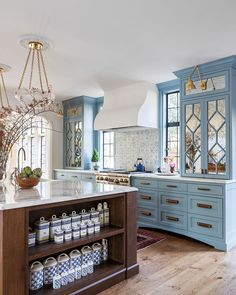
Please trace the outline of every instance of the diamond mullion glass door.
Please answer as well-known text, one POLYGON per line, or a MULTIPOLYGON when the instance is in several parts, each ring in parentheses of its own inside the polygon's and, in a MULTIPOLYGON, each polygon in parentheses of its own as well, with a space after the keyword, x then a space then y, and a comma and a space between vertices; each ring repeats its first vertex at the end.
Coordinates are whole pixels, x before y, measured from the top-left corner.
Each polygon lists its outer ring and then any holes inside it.
POLYGON ((208 174, 213 175, 226 175, 227 169, 226 162, 227 164, 226 140, 227 142, 226 133, 226 99, 224 98, 220 99, 215 100, 209 100, 207 103, 207 121, 208 143, 207 157, 208 169, 208 174))
POLYGON ((184 132, 185 138, 184 137, 185 145, 184 151, 185 165, 184 170, 186 175, 196 175, 202 173, 202 128, 201 124, 202 116, 202 110, 200 101, 195 103, 185 104, 184 117, 185 123, 184 128, 185 128, 184 132))

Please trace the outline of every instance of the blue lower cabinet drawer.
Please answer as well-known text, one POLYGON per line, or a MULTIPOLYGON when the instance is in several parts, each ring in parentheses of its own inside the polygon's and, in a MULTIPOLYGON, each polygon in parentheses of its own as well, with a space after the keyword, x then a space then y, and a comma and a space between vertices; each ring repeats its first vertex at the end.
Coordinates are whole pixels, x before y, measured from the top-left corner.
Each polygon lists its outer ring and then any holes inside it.
POLYGON ((157 208, 153 208, 139 207, 138 205, 137 212, 138 222, 155 223, 156 225, 157 221, 157 208))
POLYGON ((160 210, 160 218, 159 223, 162 225, 170 227, 174 227, 180 229, 187 229, 187 213, 181 212, 170 211, 166 211, 160 210))
POLYGON ((160 206, 160 207, 166 210, 176 210, 187 211, 187 195, 184 195, 176 193, 168 193, 161 191, 159 192, 160 206))
POLYGON ((160 181, 159 186, 159 187, 161 190, 164 189, 170 191, 178 191, 183 192, 187 191, 187 184, 179 181, 173 182, 175 181, 160 181))
POLYGON ((188 216, 188 230, 189 232, 193 232, 198 234, 202 234, 208 236, 214 237, 221 238, 223 237, 222 220, 222 219, 210 217, 205 217, 200 215, 190 214, 188 216))
POLYGON ((158 193, 157 191, 153 191, 141 189, 140 188, 137 194, 137 199, 138 205, 142 206, 146 206, 157 207, 158 203, 158 193))
POLYGON ((210 184, 201 184, 197 183, 195 184, 188 184, 188 190, 189 192, 194 194, 194 193, 206 195, 215 195, 222 196, 223 194, 223 186, 218 184, 214 185, 210 184))
POLYGON ((197 214, 221 218, 223 213, 223 200, 219 198, 208 197, 194 196, 189 196, 188 205, 188 212, 197 214))
POLYGON ((134 180, 132 182, 132 186, 139 188, 140 187, 153 189, 157 189, 158 187, 158 181, 156 180, 145 178, 147 179, 138 178, 134 178, 134 180))

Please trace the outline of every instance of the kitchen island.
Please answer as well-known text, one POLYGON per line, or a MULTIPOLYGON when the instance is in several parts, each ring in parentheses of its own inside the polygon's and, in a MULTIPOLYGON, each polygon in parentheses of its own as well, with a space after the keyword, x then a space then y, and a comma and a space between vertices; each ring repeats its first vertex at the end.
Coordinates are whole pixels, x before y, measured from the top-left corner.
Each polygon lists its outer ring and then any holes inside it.
POLYGON ((15 190, 14 186, 8 187, 6 193, 0 192, 0 294, 22 295, 29 294, 95 294, 133 275, 138 273, 139 269, 137 262, 136 239, 136 188, 116 186, 83 181, 48 181, 42 182, 36 187, 32 189, 26 190, 19 189, 15 190), (35 291, 29 291, 29 269, 32 262, 37 261, 43 262, 47 257, 56 257, 62 253, 68 253, 72 250, 80 248, 86 245, 90 245, 95 242, 99 242, 103 239, 107 239, 109 247, 109 257, 108 261, 98 266, 95 266, 94 273, 58 289, 53 289, 51 285, 44 286, 40 289, 35 291), (79 212, 83 209, 89 210, 91 207, 95 207, 102 202, 107 202, 110 210, 110 221, 109 226, 102 227, 100 232, 75 240, 68 241, 61 244, 56 244, 53 242, 49 242, 41 244, 28 248, 28 228, 34 226, 34 223, 42 217, 48 219, 54 214, 58 216, 64 212, 69 214, 73 211, 79 212))

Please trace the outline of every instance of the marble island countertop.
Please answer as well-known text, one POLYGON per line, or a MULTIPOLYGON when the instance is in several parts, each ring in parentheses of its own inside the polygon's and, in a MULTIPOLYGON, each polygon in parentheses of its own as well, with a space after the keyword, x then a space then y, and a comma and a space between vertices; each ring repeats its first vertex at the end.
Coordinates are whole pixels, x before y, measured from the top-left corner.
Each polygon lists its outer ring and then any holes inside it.
POLYGON ((15 189, 14 185, 7 186, 5 192, 0 192, 0 211, 9 209, 13 209, 34 206, 53 203, 75 200, 95 197, 128 192, 137 191, 137 189, 133 187, 122 186, 116 185, 97 183, 95 182, 77 181, 51 180, 53 181, 44 181, 40 182, 37 186, 31 189, 15 189))

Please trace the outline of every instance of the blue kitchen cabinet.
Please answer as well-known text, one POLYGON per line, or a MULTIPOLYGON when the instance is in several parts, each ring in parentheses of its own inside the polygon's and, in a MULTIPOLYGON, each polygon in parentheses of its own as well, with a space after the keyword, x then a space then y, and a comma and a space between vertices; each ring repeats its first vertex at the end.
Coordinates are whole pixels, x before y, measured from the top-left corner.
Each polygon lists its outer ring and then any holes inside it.
POLYGON ((96 146, 97 149, 97 133, 94 129, 94 119, 98 111, 98 99, 84 96, 80 96, 69 100, 63 101, 64 115, 64 168, 75 169, 91 169, 91 158, 93 150, 96 146))
POLYGON ((187 90, 187 82, 195 67, 184 69, 174 73, 181 81, 180 93, 181 101, 181 120, 180 124, 181 132, 181 176, 229 179, 236 178, 236 155, 233 151, 233 147, 236 143, 236 101, 234 97, 236 94, 236 56, 232 56, 204 64, 199 66, 202 80, 206 82, 207 88, 203 91, 200 86, 201 82, 196 75, 191 76, 197 89, 187 90))

